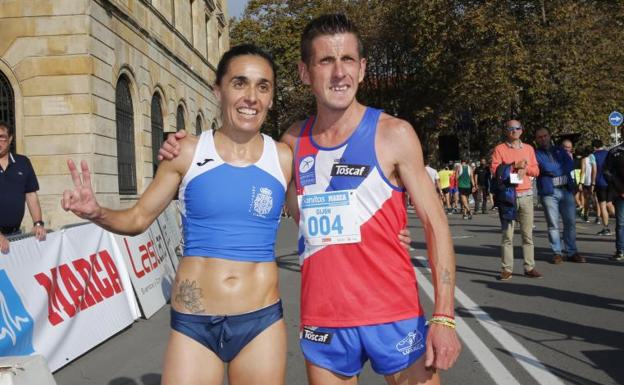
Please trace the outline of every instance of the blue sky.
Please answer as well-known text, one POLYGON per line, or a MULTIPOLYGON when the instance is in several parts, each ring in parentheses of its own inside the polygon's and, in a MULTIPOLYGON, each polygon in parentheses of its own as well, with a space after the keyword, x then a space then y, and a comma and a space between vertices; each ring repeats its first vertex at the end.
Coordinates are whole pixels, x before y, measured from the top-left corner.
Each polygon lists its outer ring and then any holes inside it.
POLYGON ((248 1, 249 0, 227 0, 229 17, 233 17, 240 18, 248 1))

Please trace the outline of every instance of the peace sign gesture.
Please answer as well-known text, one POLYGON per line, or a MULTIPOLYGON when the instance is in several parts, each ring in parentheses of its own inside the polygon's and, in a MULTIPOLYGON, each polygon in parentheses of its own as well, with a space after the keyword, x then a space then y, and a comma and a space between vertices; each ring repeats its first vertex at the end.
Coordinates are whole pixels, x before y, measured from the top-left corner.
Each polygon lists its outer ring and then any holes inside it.
POLYGON ((92 188, 90 172, 86 161, 82 160, 81 163, 82 179, 74 162, 70 158, 67 162, 74 186, 74 190, 64 190, 63 197, 61 203, 62 208, 66 211, 71 211, 80 218, 92 220, 100 215, 102 210, 97 202, 92 188))

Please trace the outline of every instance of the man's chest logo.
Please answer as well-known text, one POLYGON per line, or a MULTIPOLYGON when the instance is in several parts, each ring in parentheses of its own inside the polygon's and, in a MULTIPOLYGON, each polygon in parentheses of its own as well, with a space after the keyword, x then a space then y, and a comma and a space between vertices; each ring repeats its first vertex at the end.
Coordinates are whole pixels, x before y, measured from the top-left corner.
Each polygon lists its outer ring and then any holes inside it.
POLYGON ((370 172, 370 166, 366 165, 361 165, 339 164, 333 164, 331 172, 331 176, 336 176, 359 177, 366 177, 370 172))

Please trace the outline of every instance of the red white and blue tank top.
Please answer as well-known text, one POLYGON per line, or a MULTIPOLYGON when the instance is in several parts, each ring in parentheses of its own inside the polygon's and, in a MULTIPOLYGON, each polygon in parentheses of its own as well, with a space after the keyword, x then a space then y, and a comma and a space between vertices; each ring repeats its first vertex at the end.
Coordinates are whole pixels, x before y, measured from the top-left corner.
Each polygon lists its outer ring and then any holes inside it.
POLYGON ((392 185, 385 176, 377 160, 375 149, 375 134, 381 110, 367 108, 359 125, 344 143, 331 148, 323 147, 314 142, 312 135, 314 116, 306 121, 298 138, 295 153, 295 175, 300 214, 300 229, 299 250, 302 273, 301 314, 302 325, 334 327, 346 327, 377 324, 415 317, 422 314, 414 271, 408 252, 400 245, 397 234, 406 226, 405 189, 392 185))

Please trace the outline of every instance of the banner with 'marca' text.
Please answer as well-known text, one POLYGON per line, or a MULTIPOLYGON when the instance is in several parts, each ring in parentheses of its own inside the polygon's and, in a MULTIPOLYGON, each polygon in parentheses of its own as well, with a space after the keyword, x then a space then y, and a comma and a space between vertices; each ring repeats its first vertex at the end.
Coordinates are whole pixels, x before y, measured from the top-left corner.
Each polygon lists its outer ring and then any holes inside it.
POLYGON ((92 224, 87 224, 56 232, 49 233, 46 240, 41 242, 32 237, 10 243, 9 255, 0 255, 0 356, 30 355, 35 352, 46 357, 51 370, 56 370, 129 325, 139 316, 138 306, 134 297, 128 272, 111 234, 92 224))

